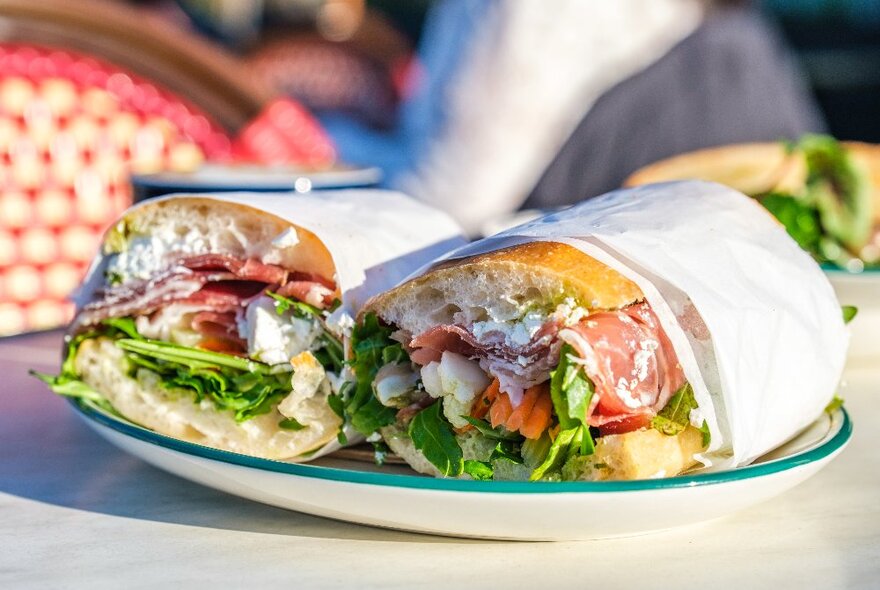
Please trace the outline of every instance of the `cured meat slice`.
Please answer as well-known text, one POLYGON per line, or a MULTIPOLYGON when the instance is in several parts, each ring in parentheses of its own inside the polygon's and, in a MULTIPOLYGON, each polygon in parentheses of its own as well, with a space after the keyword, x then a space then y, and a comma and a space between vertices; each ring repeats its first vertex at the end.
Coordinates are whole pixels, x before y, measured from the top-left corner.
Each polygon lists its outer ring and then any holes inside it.
POLYGON ((574 347, 596 389, 588 419, 591 425, 599 426, 637 415, 653 416, 684 383, 685 379, 672 346, 653 312, 647 304, 641 303, 617 311, 592 314, 577 324, 560 332, 560 337, 574 347))
MULTIPOLYGON (((122 317, 132 315, 146 315, 170 303, 183 300, 195 293, 209 281, 217 278, 217 273, 213 271, 196 272, 179 266, 170 269, 145 281, 132 282, 109 288, 97 294, 99 298, 85 305, 75 319, 72 328, 75 332, 83 327, 89 326, 111 317, 122 317)), ((234 277, 229 272, 223 276, 234 277)))
POLYGON ((232 256, 221 254, 203 254, 203 255, 184 257, 179 260, 178 264, 192 270, 225 270, 231 272, 239 279, 257 281, 269 284, 276 284, 280 285, 286 282, 288 271, 279 266, 263 263, 253 258, 242 260, 232 256))
POLYGON ((210 349, 215 351, 242 354, 247 352, 247 341, 239 335, 236 318, 237 314, 233 312, 199 311, 193 317, 191 323, 193 330, 202 335, 203 339, 199 346, 204 347, 214 345, 210 349))
POLYGON ((440 360, 443 351, 455 352, 479 361, 482 368, 500 382, 500 391, 508 395, 513 409, 518 406, 525 390, 546 381, 557 364, 562 342, 572 344, 596 389, 587 418, 589 425, 603 427, 609 434, 642 428, 686 381, 675 353, 655 314, 647 303, 639 303, 617 311, 593 313, 573 326, 561 328, 558 321, 550 319, 522 346, 512 346, 501 332, 484 334, 479 340, 467 328, 457 325, 438 325, 408 341, 411 361, 421 365, 440 360))
POLYGON ((293 272, 287 276, 287 282, 278 289, 278 294, 287 297, 291 297, 323 309, 330 305, 334 301, 336 287, 333 282, 313 273, 293 272))
POLYGON ((195 256, 180 256, 174 266, 145 281, 131 281, 97 292, 98 298, 85 306, 77 316, 71 329, 77 331, 111 317, 121 317, 135 315, 147 315, 171 303, 187 303, 208 311, 223 313, 238 309, 269 288, 287 297, 292 297, 322 308, 332 303, 336 287, 328 280, 310 274, 290 272, 277 265, 266 264, 252 258, 242 259, 223 254, 204 254, 195 256))

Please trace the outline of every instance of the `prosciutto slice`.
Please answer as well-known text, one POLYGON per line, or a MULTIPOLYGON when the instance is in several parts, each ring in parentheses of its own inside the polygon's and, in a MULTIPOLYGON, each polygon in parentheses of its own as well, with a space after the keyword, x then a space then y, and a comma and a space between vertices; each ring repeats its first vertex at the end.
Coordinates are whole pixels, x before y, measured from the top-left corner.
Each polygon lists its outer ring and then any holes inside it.
POLYGON ((647 419, 653 416, 686 381, 671 344, 650 307, 644 302, 616 311, 591 314, 579 323, 560 332, 560 338, 574 347, 596 389, 587 421, 593 426, 609 425, 608 429, 613 430, 612 422, 638 423, 637 415, 647 419))
POLYGON ((439 325, 409 340, 409 353, 413 362, 422 365, 439 360, 445 350, 477 359, 486 372, 499 379, 501 391, 508 395, 514 408, 520 403, 524 389, 548 380, 550 372, 557 366, 562 343, 573 345, 586 373, 597 387, 586 419, 590 425, 600 427, 604 434, 626 432, 644 427, 686 381, 674 351, 656 316, 647 303, 639 303, 617 311, 593 313, 571 327, 562 327, 559 320, 549 319, 527 344, 520 346, 511 346, 501 332, 485 334, 478 340, 467 327, 456 325, 439 325))
POLYGON ((286 281, 289 272, 280 266, 263 263, 253 258, 242 260, 232 256, 221 254, 204 254, 202 255, 185 257, 180 259, 178 264, 192 270, 225 270, 234 274, 238 279, 262 282, 262 283, 283 285, 286 281))
POLYGON ((202 335, 203 339, 201 346, 216 351, 237 354, 243 354, 247 352, 247 341, 239 336, 237 324, 237 314, 233 312, 200 311, 193 316, 191 323, 192 329, 202 335))
POLYGON ((291 297, 310 304, 322 309, 330 305, 335 297, 335 286, 331 283, 316 275, 308 273, 291 273, 287 282, 278 289, 278 294, 287 297, 291 297))
POLYGON ((100 322, 111 317, 123 317, 133 315, 147 315, 168 304, 185 300, 198 291, 209 281, 234 278, 234 274, 211 271, 196 272, 181 266, 176 266, 147 280, 132 282, 99 291, 97 299, 85 305, 76 316, 72 327, 74 331, 100 322))
POLYGON ((108 318, 150 314, 172 303, 188 304, 203 310, 218 313, 235 312, 268 289, 302 300, 322 308, 332 301, 335 291, 333 283, 309 274, 290 272, 280 266, 263 263, 255 259, 241 259, 223 254, 204 254, 195 256, 181 256, 171 267, 148 280, 132 281, 98 291, 96 299, 83 307, 75 319, 71 329, 75 332, 108 318))

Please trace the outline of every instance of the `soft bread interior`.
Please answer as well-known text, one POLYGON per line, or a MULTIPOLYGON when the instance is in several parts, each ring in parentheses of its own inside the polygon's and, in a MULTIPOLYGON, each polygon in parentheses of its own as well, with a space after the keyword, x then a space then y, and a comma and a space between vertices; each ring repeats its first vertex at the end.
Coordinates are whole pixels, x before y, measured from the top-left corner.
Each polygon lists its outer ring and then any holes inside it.
POLYGON ((386 322, 417 335, 436 325, 453 323, 466 324, 475 321, 502 321, 520 318, 525 311, 539 307, 551 310, 568 298, 588 309, 616 309, 640 300, 643 296, 637 285, 614 270, 569 245, 555 242, 532 242, 464 259, 449 262, 370 300, 363 311, 374 311, 386 322))
POLYGON ((114 239, 114 232, 123 231, 129 236, 173 235, 198 244, 203 252, 221 253, 244 258, 254 257, 265 263, 276 264, 291 270, 314 273, 329 279, 334 279, 335 268, 329 251, 316 235, 281 218, 247 206, 213 199, 186 197, 159 201, 141 206, 128 213, 108 236, 103 249, 106 254, 118 253, 124 239, 114 239), (281 235, 293 227, 296 236, 278 239, 281 235))
MULTIPOLYGON (((752 196, 773 190, 795 192, 803 189, 807 175, 806 164, 802 154, 787 152, 782 142, 738 144, 700 150, 683 154, 653 163, 633 173, 624 183, 625 187, 676 180, 696 179, 717 182, 752 196)), ((856 163, 870 178, 873 189, 875 207, 874 220, 880 223, 880 146, 858 142, 841 142, 856 163)))
POLYGON ((607 435, 597 439, 595 452, 570 465, 565 471, 566 479, 573 479, 594 481, 609 480, 631 480, 670 477, 677 475, 694 466, 698 463, 694 456, 703 450, 702 433, 691 425, 678 434, 670 436, 651 428, 615 435, 607 435))
POLYGON ((138 371, 135 378, 129 377, 123 352, 107 338, 85 340, 80 346, 75 361, 75 367, 82 380, 106 397, 116 410, 131 421, 163 434, 198 444, 253 456, 279 460, 293 459, 334 440, 341 423, 339 417, 331 410, 322 396, 307 401, 307 414, 311 417, 306 428, 296 431, 282 429, 277 425, 284 417, 274 409, 267 413, 238 424, 230 412, 220 412, 207 400, 197 405, 189 391, 164 389, 156 374, 144 369, 138 371))
POLYGON ((405 431, 395 425, 385 427, 380 430, 383 439, 391 450, 393 452, 402 459, 414 470, 419 473, 436 477, 440 477, 441 473, 421 452, 416 449, 412 440, 405 431))
MULTIPOLYGON (((665 435, 654 429, 644 429, 622 434, 604 436, 597 439, 595 451, 592 455, 581 457, 567 465, 563 470, 563 479, 575 481, 598 481, 631 480, 670 477, 680 474, 698 463, 694 456, 703 449, 702 433, 689 425, 684 431, 674 436, 665 435)), ((391 449, 415 470, 426 475, 439 476, 439 472, 414 446, 411 439, 397 425, 382 429, 383 438, 391 449)), ((474 445, 461 444, 466 459, 486 460, 487 456, 478 456, 481 450, 470 448, 474 445)), ((518 470, 518 474, 526 478, 529 470, 518 470)))

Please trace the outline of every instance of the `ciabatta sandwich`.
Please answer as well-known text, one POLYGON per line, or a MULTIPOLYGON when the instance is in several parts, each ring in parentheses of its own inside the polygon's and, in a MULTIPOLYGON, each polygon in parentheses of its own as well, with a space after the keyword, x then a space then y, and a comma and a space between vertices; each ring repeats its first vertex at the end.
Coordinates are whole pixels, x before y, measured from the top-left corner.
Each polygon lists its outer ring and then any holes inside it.
POLYGON ((110 230, 79 298, 80 305, 69 331, 64 364, 58 377, 43 376, 57 393, 96 403, 138 424, 170 436, 216 448, 273 459, 304 460, 329 451, 348 441, 339 409, 352 314, 368 296, 388 286, 424 262, 460 242, 456 225, 446 216, 393 192, 353 191, 312 196, 294 195, 260 195, 180 196, 144 203, 132 209, 110 230))
POLYGON ((354 391, 345 407, 345 417, 366 435, 374 430, 418 472, 447 477, 536 480, 626 480, 674 476, 694 467, 744 465, 814 420, 834 394, 847 344, 840 308, 821 270, 756 203, 729 189, 708 183, 678 183, 618 192, 545 217, 465 247, 389 291, 373 298, 360 313, 353 334, 354 391))

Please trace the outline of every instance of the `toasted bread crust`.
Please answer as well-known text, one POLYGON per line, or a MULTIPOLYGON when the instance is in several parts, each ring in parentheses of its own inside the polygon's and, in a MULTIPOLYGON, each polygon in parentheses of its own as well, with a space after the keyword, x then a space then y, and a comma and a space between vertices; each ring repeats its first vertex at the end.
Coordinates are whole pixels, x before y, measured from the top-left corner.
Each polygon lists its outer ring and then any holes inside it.
POLYGON ((222 232, 235 225, 237 232, 254 241, 259 241, 259 237, 270 229, 276 234, 292 226, 296 231, 298 241, 291 262, 297 267, 290 270, 313 273, 329 279, 335 276, 335 265, 328 249, 314 233, 285 219, 247 205, 209 198, 189 197, 184 199, 170 199, 147 203, 127 213, 122 220, 132 229, 141 233, 149 233, 152 227, 178 220, 194 225, 201 222, 206 225, 205 231, 222 232))
POLYGON ((577 291, 578 298, 587 301, 598 301, 597 307, 620 307, 642 298, 642 293, 637 285, 614 270, 570 245, 557 242, 539 241, 506 248, 467 259, 449 262, 437 269, 473 269, 501 264, 521 267, 525 271, 542 274, 551 274, 577 291))
MULTIPOLYGON (((427 292, 441 291, 448 299, 445 303, 455 303, 477 284, 486 288, 484 296, 498 299, 522 297, 527 304, 536 295, 523 292, 534 288, 546 299, 572 297, 578 304, 590 309, 617 309, 644 299, 642 292, 636 284, 611 268, 569 245, 557 242, 539 241, 510 247, 471 257, 446 262, 424 274, 389 291, 372 298, 361 312, 374 311, 382 318, 396 317, 395 306, 399 301, 418 300, 427 292)), ((482 305, 491 306, 494 301, 485 301, 482 305)))

